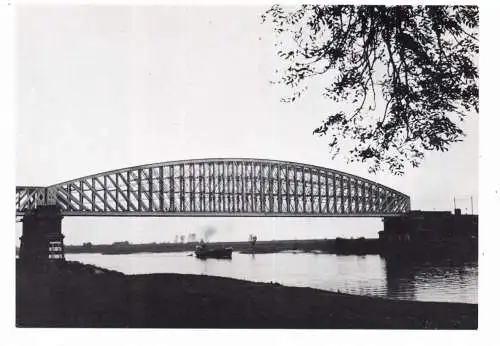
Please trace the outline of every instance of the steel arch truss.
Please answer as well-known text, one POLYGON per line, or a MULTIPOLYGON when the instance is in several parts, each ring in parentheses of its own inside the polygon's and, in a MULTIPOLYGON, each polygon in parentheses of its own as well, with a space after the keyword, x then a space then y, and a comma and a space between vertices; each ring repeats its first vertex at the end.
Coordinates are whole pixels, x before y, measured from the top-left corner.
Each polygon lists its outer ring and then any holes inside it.
POLYGON ((128 168, 85 177, 47 187, 16 187, 16 214, 20 215, 40 205, 55 204, 59 206, 63 215, 82 216, 318 216, 329 217, 352 216, 385 216, 405 213, 411 209, 409 196, 374 182, 342 172, 320 167, 290 162, 253 159, 207 159, 170 162, 128 168))

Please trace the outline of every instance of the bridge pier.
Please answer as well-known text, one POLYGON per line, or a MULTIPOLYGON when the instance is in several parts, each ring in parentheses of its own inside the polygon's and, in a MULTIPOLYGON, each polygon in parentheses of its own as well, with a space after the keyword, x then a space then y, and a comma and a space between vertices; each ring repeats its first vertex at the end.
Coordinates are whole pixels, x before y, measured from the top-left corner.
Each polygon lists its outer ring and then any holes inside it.
POLYGON ((62 216, 59 208, 53 205, 40 206, 24 216, 22 222, 22 232, 19 256, 20 264, 27 267, 45 268, 52 262, 64 262, 65 260, 63 239, 64 237, 61 232, 62 216))

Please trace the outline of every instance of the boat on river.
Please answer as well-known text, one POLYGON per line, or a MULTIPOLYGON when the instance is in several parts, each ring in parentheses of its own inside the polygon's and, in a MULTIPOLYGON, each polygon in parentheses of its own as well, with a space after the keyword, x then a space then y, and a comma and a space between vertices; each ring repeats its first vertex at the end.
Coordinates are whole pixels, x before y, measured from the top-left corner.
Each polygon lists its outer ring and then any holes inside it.
POLYGON ((205 244, 201 244, 196 246, 195 251, 195 256, 200 259, 212 258, 221 259, 231 259, 233 250, 231 247, 220 247, 210 248, 205 244))

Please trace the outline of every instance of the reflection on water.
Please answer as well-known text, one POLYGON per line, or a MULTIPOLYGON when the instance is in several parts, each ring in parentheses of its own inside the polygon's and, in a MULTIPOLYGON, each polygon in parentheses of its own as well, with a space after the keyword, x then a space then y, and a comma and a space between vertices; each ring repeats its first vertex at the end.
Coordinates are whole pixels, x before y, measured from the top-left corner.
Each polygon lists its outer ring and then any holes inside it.
POLYGON ((309 287, 355 294, 380 296, 388 298, 427 301, 443 301, 477 303, 477 279, 478 273, 477 262, 455 264, 446 262, 433 263, 419 262, 402 262, 398 260, 389 260, 377 255, 355 256, 344 256, 325 254, 291 253, 261 254, 253 255, 233 253, 233 260, 218 260, 214 259, 200 260, 185 253, 170 253, 115 255, 87 254, 67 254, 67 259, 79 261, 123 272, 128 274, 163 273, 175 273, 213 275, 262 282, 277 282, 284 285, 309 287))
POLYGON ((409 263, 402 265, 396 262, 386 259, 385 264, 386 286, 386 296, 401 299, 412 300, 416 299, 415 275, 414 273, 416 269, 413 264, 409 263))
POLYGON ((419 262, 405 262, 401 263, 397 261, 386 260, 387 297, 402 299, 428 301, 453 301, 473 303, 477 303, 478 285, 478 271, 477 262, 471 262, 455 263, 447 261, 419 262))

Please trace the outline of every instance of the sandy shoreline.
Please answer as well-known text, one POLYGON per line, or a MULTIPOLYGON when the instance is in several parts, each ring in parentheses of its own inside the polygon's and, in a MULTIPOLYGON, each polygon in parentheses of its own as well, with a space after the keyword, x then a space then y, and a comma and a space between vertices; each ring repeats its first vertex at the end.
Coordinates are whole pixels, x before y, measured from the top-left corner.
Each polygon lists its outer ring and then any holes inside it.
POLYGON ((477 329, 478 313, 478 304, 416 302, 390 300, 337 293, 309 288, 290 287, 267 283, 259 283, 213 276, 178 274, 127 275, 73 262, 69 262, 60 269, 45 273, 31 274, 22 268, 17 267, 16 290, 16 326, 21 327, 127 327, 150 328, 279 328, 344 329, 348 328, 371 329, 477 329))

